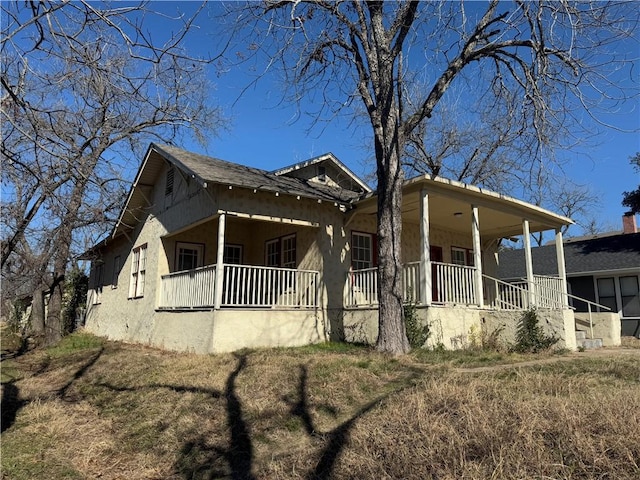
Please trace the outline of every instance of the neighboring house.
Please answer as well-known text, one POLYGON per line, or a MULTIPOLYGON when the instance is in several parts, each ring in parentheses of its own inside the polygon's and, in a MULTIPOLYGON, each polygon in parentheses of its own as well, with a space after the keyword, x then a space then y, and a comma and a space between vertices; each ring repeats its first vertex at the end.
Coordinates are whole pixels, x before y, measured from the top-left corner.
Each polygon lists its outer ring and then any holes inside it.
MULTIPOLYGON (((565 262, 569 293, 575 296, 607 307, 619 314, 621 321, 621 334, 640 337, 640 236, 634 215, 626 214, 623 218, 623 231, 592 236, 568 239, 564 244, 565 262)), ((505 250, 500 253, 499 277, 504 280, 518 280, 526 276, 520 260, 525 256, 522 250, 505 250)), ((555 247, 550 245, 532 248, 533 271, 539 275, 556 276, 558 271, 555 259, 555 247)), ((571 305, 580 313, 588 312, 590 306, 583 301, 572 298, 571 305)), ((592 312, 607 311, 591 304, 592 312)))
MULTIPOLYGON (((301 345, 333 339, 374 342, 377 335, 377 197, 371 189, 330 153, 272 172, 246 167, 171 147, 150 144, 113 233, 84 255, 92 261, 86 328, 91 332, 120 340, 144 343, 169 349, 208 352, 229 351, 246 347, 301 345)), ((509 300, 515 294, 533 301, 535 293, 497 281, 496 253, 500 238, 552 229, 556 232, 557 260, 562 264, 562 227, 572 221, 530 204, 479 188, 435 177, 421 176, 404 182, 402 210, 402 263, 405 300, 416 304, 419 319, 432 325, 432 342, 455 348, 463 343, 471 330, 506 325, 512 332, 525 304, 509 300)), ((561 302, 553 303, 547 298, 546 325, 560 336, 567 348, 575 348, 574 314, 561 302)), ((567 287, 561 277, 554 285, 559 293, 567 287)))

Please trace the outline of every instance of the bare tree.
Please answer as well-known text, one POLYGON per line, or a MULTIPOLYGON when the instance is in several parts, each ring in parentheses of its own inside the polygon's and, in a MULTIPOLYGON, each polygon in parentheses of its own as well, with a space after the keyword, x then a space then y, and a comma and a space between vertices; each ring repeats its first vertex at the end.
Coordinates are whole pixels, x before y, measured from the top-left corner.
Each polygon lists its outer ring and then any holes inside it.
POLYGON ((4 278, 31 278, 35 299, 47 290, 50 295, 46 321, 34 319, 35 328, 46 326, 45 337, 48 343, 59 339, 62 332, 60 313, 64 276, 69 260, 110 227, 125 197, 124 183, 133 168, 127 164, 152 138, 168 143, 184 134, 200 140, 218 124, 219 112, 209 104, 205 67, 210 60, 189 57, 182 44, 201 8, 192 16, 155 15, 147 1, 132 5, 42 1, 3 3, 1 97, 3 210, 2 268, 4 278), (163 29, 157 29, 155 39, 145 22, 154 15, 157 21, 169 22, 175 33, 169 34, 163 29), (30 272, 22 271, 28 265, 30 272))
POLYGON ((515 100, 522 120, 532 129, 539 145, 548 145, 551 139, 579 119, 577 106, 590 108, 593 102, 604 100, 600 89, 605 85, 608 98, 625 94, 602 72, 602 64, 613 61, 607 48, 610 43, 628 35, 637 22, 637 11, 628 3, 523 2, 503 3, 494 0, 487 3, 347 1, 300 0, 290 1, 269 0, 244 6, 234 24, 255 27, 241 56, 267 57, 270 67, 278 63, 296 98, 316 100, 318 118, 335 115, 347 108, 362 106, 371 126, 376 162, 378 196, 379 274, 380 296, 378 350, 402 354, 409 349, 402 318, 400 244, 403 171, 400 165, 411 137, 431 119, 441 114, 438 107, 452 86, 470 83, 487 98, 487 104, 507 105, 515 100))
MULTIPOLYGON (((627 191, 623 192, 623 198, 622 205, 627 207, 631 210, 629 210, 632 214, 636 214, 640 213, 640 186, 636 189, 631 191, 627 191)), ((631 164, 636 172, 640 173, 640 152, 636 152, 636 154, 629 158, 631 164)))

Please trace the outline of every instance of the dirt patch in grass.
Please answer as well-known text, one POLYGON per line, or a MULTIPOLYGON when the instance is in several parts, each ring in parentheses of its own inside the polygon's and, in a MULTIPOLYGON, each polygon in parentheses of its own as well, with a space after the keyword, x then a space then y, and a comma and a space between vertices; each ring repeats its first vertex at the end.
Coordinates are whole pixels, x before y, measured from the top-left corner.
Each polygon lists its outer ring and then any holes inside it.
POLYGON ((458 367, 508 361, 468 354, 460 364, 451 356, 390 358, 363 347, 328 346, 251 351, 205 356, 173 353, 89 338, 76 339, 54 350, 32 352, 1 364, 14 373, 3 379, 2 407, 12 413, 2 428, 2 478, 13 479, 49 478, 162 479, 235 478, 639 478, 640 349, 633 355, 566 356, 566 360, 533 365, 487 371, 461 372, 458 367))

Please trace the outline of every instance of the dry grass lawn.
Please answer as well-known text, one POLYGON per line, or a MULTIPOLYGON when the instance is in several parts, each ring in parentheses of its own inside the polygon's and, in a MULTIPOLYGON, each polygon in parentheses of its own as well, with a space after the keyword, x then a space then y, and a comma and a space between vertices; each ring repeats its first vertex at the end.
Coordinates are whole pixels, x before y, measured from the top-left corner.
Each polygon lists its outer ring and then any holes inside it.
POLYGON ((546 363, 504 365, 510 362, 531 361, 531 357, 466 352, 441 354, 422 352, 396 360, 361 347, 330 345, 292 349, 258 350, 211 356, 172 353, 102 340, 85 334, 74 334, 55 349, 31 352, 2 362, 2 479, 211 479, 215 478, 314 479, 334 478, 419 479, 639 479, 640 474, 640 341, 626 340, 625 348, 546 357, 546 363))

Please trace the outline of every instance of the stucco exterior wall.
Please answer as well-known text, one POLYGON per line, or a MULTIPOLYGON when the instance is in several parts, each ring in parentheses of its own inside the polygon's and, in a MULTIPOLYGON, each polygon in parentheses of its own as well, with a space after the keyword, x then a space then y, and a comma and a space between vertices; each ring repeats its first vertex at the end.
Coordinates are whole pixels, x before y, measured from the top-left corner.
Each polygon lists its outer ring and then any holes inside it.
MULTIPOLYGON (((514 344, 518 322, 523 315, 522 311, 499 311, 484 309, 461 307, 445 307, 433 306, 425 308, 417 308, 416 312, 422 324, 429 323, 431 334, 426 346, 442 345, 449 350, 463 348, 471 343, 471 335, 477 335, 482 331, 489 333, 502 328, 499 338, 505 345, 514 344)), ((376 309, 354 309, 344 311, 343 316, 345 340, 353 342, 375 344, 378 333, 378 318, 376 309)), ((573 351, 577 349, 573 311, 569 310, 558 311, 546 310, 538 310, 538 316, 545 333, 556 336, 560 339, 557 345, 573 351)))
MULTIPOLYGON (((598 312, 591 315, 593 330, 593 338, 601 338, 603 341, 603 346, 621 346, 621 322, 618 314, 609 312, 598 312)), ((576 329, 587 332, 587 338, 592 338, 589 317, 589 313, 575 312, 576 329)))
MULTIPOLYGON (((430 325, 431 334, 426 345, 431 347, 441 344, 448 349, 460 348, 465 346, 467 337, 473 329, 480 329, 480 318, 478 309, 457 307, 440 307, 435 306, 426 308, 417 308, 416 313, 421 323, 430 325)), ((374 309, 354 309, 344 311, 343 316, 345 340, 352 342, 375 344, 378 334, 378 311, 374 309)))
MULTIPOLYGON (((324 328, 319 315, 314 310, 207 310, 205 311, 155 311, 132 322, 105 321, 105 316, 96 315, 87 327, 90 332, 114 340, 143 344, 174 351, 186 351, 201 354, 228 352, 244 348, 277 347, 298 346, 325 341, 324 328)), ((97 305, 95 309, 102 309, 103 305, 97 305)))
MULTIPOLYGON (((575 330, 575 320, 573 310, 560 310, 538 309, 537 312, 539 323, 546 335, 553 335, 559 338, 557 346, 563 348, 573 351, 577 349, 575 330)), ((483 310, 481 316, 482 325, 486 332, 492 332, 502 327, 500 338, 509 345, 515 343, 518 323, 524 313, 521 311, 507 311, 483 310)))

